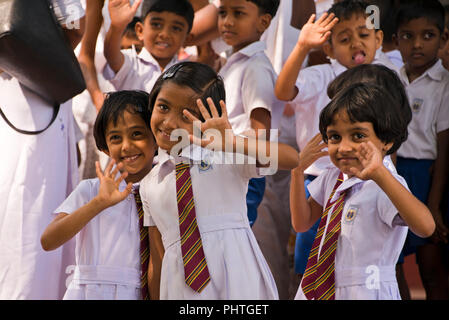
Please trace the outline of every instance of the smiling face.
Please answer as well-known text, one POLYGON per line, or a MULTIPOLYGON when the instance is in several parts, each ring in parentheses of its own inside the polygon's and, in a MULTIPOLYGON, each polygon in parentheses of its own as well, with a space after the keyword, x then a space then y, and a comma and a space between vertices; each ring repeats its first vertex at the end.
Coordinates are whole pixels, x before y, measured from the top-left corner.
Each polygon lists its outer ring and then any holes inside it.
POLYGON ((332 123, 327 127, 326 132, 328 140, 328 150, 330 158, 334 165, 340 169, 344 173, 350 176, 352 175, 349 168, 354 167, 360 170, 362 169, 361 164, 356 155, 358 149, 361 143, 371 141, 382 153, 385 157, 386 152, 392 147, 392 143, 384 143, 378 138, 374 130, 371 122, 352 122, 345 110, 340 110, 334 117, 332 123))
POLYGON ((170 152, 171 150, 179 141, 171 141, 170 136, 173 130, 178 129, 184 129, 187 133, 192 134, 193 132, 193 124, 183 113, 184 108, 198 118, 200 114, 195 102, 198 95, 190 88, 186 86, 180 86, 168 80, 161 88, 156 98, 151 118, 151 129, 159 147, 170 152))
POLYGON ((218 12, 218 29, 223 40, 229 45, 233 47, 233 53, 243 48, 251 43, 259 40, 261 35, 269 25, 271 20, 271 15, 267 14, 261 14, 257 5, 252 2, 244 0, 221 0, 218 12))
POLYGON ((136 23, 136 33, 140 41, 143 41, 144 46, 158 62, 162 69, 168 64, 184 43, 188 35, 188 23, 184 18, 174 13, 166 11, 159 12, 151 11, 145 18, 144 23, 136 23))
POLYGON ((122 170, 128 172, 127 182, 138 182, 151 170, 154 155, 157 147, 151 132, 140 115, 125 111, 123 115, 118 117, 116 125, 111 120, 107 127, 105 135, 108 150, 104 150, 105 153, 116 161, 116 163, 122 162, 124 166, 122 170))
POLYGON ((414 78, 418 77, 434 64, 438 59, 438 50, 443 48, 445 43, 442 39, 442 35, 435 23, 424 17, 413 19, 399 26, 397 33, 397 43, 403 59, 405 63, 405 67, 408 74, 413 76, 414 78))
POLYGON ((350 19, 339 21, 332 30, 331 41, 324 44, 323 49, 327 55, 336 60, 345 67, 350 68, 363 64, 371 64, 375 57, 376 50, 380 48, 383 38, 383 34, 381 30, 369 29, 366 25, 366 16, 358 14, 353 14, 350 19))

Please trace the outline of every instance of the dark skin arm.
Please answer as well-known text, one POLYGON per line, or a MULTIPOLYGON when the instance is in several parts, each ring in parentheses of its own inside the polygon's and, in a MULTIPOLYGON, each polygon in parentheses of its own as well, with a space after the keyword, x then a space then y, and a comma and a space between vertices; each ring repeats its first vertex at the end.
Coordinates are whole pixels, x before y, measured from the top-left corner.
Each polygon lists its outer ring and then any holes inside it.
POLYGON ((290 23, 291 26, 297 29, 301 29, 307 22, 309 18, 312 14, 316 13, 316 8, 314 0, 292 0, 292 13, 290 23))
POLYGON ((97 39, 103 20, 101 11, 105 0, 87 0, 86 5, 86 30, 82 40, 80 53, 78 58, 80 65, 86 84, 87 89, 98 112, 103 103, 104 99, 103 94, 99 87, 95 65, 94 61, 95 57, 95 51, 97 39))

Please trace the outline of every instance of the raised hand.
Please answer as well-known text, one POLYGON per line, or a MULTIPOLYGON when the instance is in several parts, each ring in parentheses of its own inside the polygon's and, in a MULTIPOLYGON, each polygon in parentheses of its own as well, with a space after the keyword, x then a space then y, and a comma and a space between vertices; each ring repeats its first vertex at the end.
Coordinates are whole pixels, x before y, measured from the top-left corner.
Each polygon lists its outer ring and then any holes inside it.
POLYGON ((194 123, 194 129, 200 121, 201 123, 200 131, 204 134, 201 138, 195 135, 189 135, 190 141, 193 143, 205 148, 213 150, 224 151, 226 146, 230 147, 226 150, 232 150, 233 146, 234 136, 231 125, 228 119, 226 107, 225 103, 221 99, 220 104, 222 112, 221 116, 220 116, 214 103, 211 98, 206 98, 210 110, 210 114, 200 99, 197 100, 197 105, 204 119, 203 123, 186 109, 183 111, 185 116, 194 123))
POLYGON ((140 4, 142 0, 137 0, 131 5, 129 0, 110 0, 109 3, 108 8, 111 20, 111 25, 122 28, 124 29, 132 20, 135 15, 140 4))
POLYGON ((328 151, 323 151, 323 149, 327 147, 326 143, 322 142, 322 137, 320 133, 315 135, 299 153, 299 164, 297 168, 303 171, 305 170, 317 160, 322 157, 328 155, 328 151))
POLYGON ((362 168, 356 168, 354 167, 350 168, 351 173, 360 179, 364 180, 375 179, 379 169, 383 168, 383 157, 381 151, 377 148, 374 145, 371 141, 368 141, 360 144, 358 149, 356 153, 357 158, 358 158, 362 168))
POLYGON ((114 205, 122 201, 131 193, 132 189, 132 183, 128 183, 124 191, 119 191, 119 186, 122 181, 127 177, 128 173, 126 172, 121 173, 116 179, 116 177, 123 165, 124 164, 120 163, 114 168, 115 161, 112 159, 106 168, 104 172, 102 172, 98 161, 96 161, 96 170, 97 176, 100 181, 100 186, 99 191, 97 197, 105 206, 109 207, 114 205))
POLYGON ((316 16, 315 14, 312 14, 308 21, 301 30, 298 40, 298 44, 308 49, 308 50, 319 47, 326 42, 329 38, 331 34, 331 30, 338 22, 338 18, 333 14, 324 13, 318 20, 314 21, 316 16))

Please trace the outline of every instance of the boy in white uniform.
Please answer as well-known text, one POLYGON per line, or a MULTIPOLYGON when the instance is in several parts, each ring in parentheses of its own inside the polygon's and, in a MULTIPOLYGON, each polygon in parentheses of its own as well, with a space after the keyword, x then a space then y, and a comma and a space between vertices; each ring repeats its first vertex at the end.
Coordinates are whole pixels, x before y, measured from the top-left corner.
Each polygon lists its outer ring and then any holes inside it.
MULTIPOLYGON (((228 58, 226 63, 222 68, 219 73, 224 79, 229 116, 229 120, 236 134, 251 135, 260 134, 259 130, 264 130, 269 140, 269 129, 278 129, 283 106, 276 98, 273 93, 276 76, 270 61, 265 53, 266 46, 260 39, 263 32, 269 27, 271 20, 276 14, 279 4, 279 0, 261 1, 231 0, 222 0, 218 9, 218 28, 223 40, 233 49, 227 53, 228 58)), ((247 199, 249 220, 252 226, 257 217, 257 209, 263 197, 265 186, 265 178, 250 179, 247 199)))
POLYGON ((156 80, 165 68, 177 62, 177 53, 187 39, 192 26, 194 13, 191 4, 185 0, 171 0, 143 1, 141 22, 136 23, 136 33, 139 39, 144 42, 144 46, 139 54, 134 49, 120 50, 121 39, 126 26, 131 22, 139 6, 141 1, 135 1, 131 7, 128 0, 110 0, 109 9, 111 20, 111 25, 105 37, 104 54, 108 63, 103 72, 105 78, 111 82, 117 90, 142 90, 150 92, 156 80))
POLYGON ((412 234, 408 235, 403 254, 407 255, 416 252, 416 259, 428 299, 449 299, 449 286, 447 281, 449 270, 443 261, 447 254, 444 245, 448 240, 449 228, 444 222, 445 218, 440 209, 448 178, 449 144, 449 73, 438 58, 438 51, 444 47, 447 36, 444 31, 444 8, 437 0, 428 0, 402 4, 398 12, 396 36, 399 49, 402 55, 405 65, 400 71, 400 76, 406 87, 413 116, 409 128, 409 138, 398 151, 398 158, 397 165, 398 171, 406 180, 411 190, 416 197, 428 205, 435 219, 437 226, 436 232, 430 239, 421 239, 412 234))
MULTIPOLYGON (((39 135, 26 135, 15 131, 7 125, 4 120, 0 119, 1 148, 7 152, 0 169, 0 231, 0 299, 60 299, 65 291, 66 267, 73 262, 73 247, 72 243, 50 254, 44 252, 39 246, 39 235, 51 219, 51 212, 71 191, 78 181, 76 152, 77 128, 71 109, 71 100, 61 105, 56 119, 50 127, 39 135)), ((0 70, 0 85, 1 109, 12 124, 21 129, 30 131, 43 129, 49 123, 54 109, 48 102, 21 84, 14 78, 0 70)), ((84 11, 79 0, 52 1, 57 19, 62 26, 80 26, 69 30, 64 29, 73 49, 81 39, 84 11)))

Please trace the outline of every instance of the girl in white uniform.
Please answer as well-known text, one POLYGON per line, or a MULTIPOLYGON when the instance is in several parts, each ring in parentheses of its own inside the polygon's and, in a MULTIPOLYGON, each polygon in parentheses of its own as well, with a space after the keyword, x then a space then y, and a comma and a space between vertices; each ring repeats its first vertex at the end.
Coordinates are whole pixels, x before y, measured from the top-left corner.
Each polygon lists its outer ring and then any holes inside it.
POLYGON ((310 255, 305 274, 297 293, 296 299, 400 299, 395 273, 395 266, 407 233, 406 225, 417 235, 425 237, 434 232, 435 224, 427 207, 414 197, 408 190, 404 179, 398 175, 389 161, 383 161, 385 155, 393 153, 407 137, 407 122, 399 111, 404 107, 383 88, 371 83, 352 85, 338 93, 320 114, 320 135, 315 136, 300 153, 300 165, 292 171, 291 204, 292 224, 296 231, 300 232, 309 228, 321 217, 324 207, 338 199, 345 193, 341 217, 341 231, 337 231, 335 258, 328 261, 329 240, 336 228, 328 232, 327 227, 336 223, 330 220, 335 208, 331 207, 327 216, 322 215, 325 223, 321 238, 319 231, 313 247, 317 248, 317 255, 310 255), (308 202, 305 197, 303 172, 314 160, 328 153, 332 162, 337 167, 326 170, 308 186, 311 195, 308 202), (322 272, 319 266, 333 263, 334 267, 322 272), (337 185, 337 178, 342 172, 343 178, 341 184, 337 185), (316 256, 316 267, 314 272, 313 261, 316 256), (321 151, 326 145, 329 151, 321 151), (322 138, 326 144, 320 143, 322 138), (312 279, 307 274, 313 274, 312 279), (327 285, 324 290, 323 283, 327 285))
MULTIPOLYGON (((151 249, 150 263, 153 267, 153 274, 154 283, 150 287, 151 296, 163 299, 278 299, 278 294, 273 277, 250 228, 246 208, 246 193, 249 179, 259 175, 255 160, 251 163, 247 161, 243 164, 226 164, 224 160, 232 160, 234 154, 214 151, 198 147, 188 148, 181 148, 177 139, 170 140, 170 136, 175 134, 174 130, 179 129, 187 135, 193 132, 192 121, 196 119, 190 115, 207 118, 195 105, 195 101, 209 97, 218 105, 218 101, 226 99, 223 82, 210 67, 198 63, 184 62, 168 68, 157 81, 151 93, 150 106, 155 106, 151 121, 151 127, 159 147, 158 164, 141 182, 141 195, 147 224, 149 228, 151 249), (210 277, 209 283, 199 292, 186 285, 182 253, 175 178, 175 163, 181 160, 191 162, 190 173, 197 224, 210 277)), ((221 120, 213 119, 209 123, 217 124, 221 120)), ((209 106, 213 113, 218 117, 217 110, 209 106)), ((297 158, 297 153, 291 148, 293 156, 297 158)))
POLYGON ((156 145, 148 123, 151 113, 148 109, 148 93, 136 91, 120 91, 109 94, 97 117, 94 128, 95 139, 98 148, 113 159, 103 174, 97 161, 97 179, 83 180, 64 202, 54 211, 56 216, 46 229, 41 238, 42 247, 46 250, 52 250, 58 247, 76 235, 76 266, 67 290, 63 299, 89 300, 114 299, 141 299, 141 272, 139 248, 140 244, 139 218, 137 213, 135 199, 131 192, 138 183, 151 169, 156 145), (113 167, 114 162, 118 165, 113 167))

